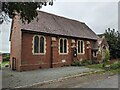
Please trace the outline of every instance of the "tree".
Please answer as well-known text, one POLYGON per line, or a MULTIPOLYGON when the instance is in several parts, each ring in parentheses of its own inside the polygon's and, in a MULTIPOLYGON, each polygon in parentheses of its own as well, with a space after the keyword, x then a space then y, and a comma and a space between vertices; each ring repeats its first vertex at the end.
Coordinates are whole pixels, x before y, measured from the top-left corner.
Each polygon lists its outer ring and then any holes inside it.
POLYGON ((4 21, 6 16, 10 16, 8 17, 13 18, 17 12, 20 16, 20 18, 23 23, 25 22, 30 23, 32 19, 33 20, 38 15, 36 9, 39 8, 39 9, 42 8, 43 5, 46 6, 48 2, 49 4, 49 5, 53 5, 53 0, 49 0, 49 2, 48 0, 44 0, 44 3, 43 0, 40 1, 42 2, 2 2, 2 12, 4 13, 1 13, 0 21, 3 22, 4 21))
POLYGON ((109 45, 110 54, 111 58, 120 58, 120 34, 117 30, 115 33, 115 29, 111 30, 109 27, 108 30, 106 30, 104 34, 107 41, 109 45))

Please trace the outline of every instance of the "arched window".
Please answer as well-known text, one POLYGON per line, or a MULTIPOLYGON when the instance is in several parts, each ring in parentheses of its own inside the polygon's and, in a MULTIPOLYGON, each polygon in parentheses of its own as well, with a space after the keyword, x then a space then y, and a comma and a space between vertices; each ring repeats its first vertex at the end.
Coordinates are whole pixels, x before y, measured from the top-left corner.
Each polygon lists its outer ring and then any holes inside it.
POLYGON ((84 49, 83 45, 83 41, 81 41, 81 53, 83 53, 83 47, 84 49))
POLYGON ((60 39, 60 53, 63 53, 63 39, 60 39))
POLYGON ((45 54, 46 50, 44 49, 46 48, 45 44, 46 44, 45 40, 46 40, 44 36, 39 35, 35 35, 33 38, 33 54, 45 54))
POLYGON ((44 37, 40 37, 40 53, 44 53, 44 37))
POLYGON ((77 43, 77 49, 78 53, 83 54, 84 52, 84 41, 80 40, 78 40, 77 43))
POLYGON ((80 41, 78 41, 78 53, 80 53, 80 41))
POLYGON ((67 41, 68 40, 64 39, 64 53, 67 53, 67 41))
POLYGON ((68 52, 67 49, 67 39, 63 38, 61 38, 59 43, 61 44, 59 44, 60 46, 59 45, 60 53, 67 53, 68 52))
POLYGON ((39 53, 39 38, 40 37, 36 36, 34 38, 34 53, 39 53))

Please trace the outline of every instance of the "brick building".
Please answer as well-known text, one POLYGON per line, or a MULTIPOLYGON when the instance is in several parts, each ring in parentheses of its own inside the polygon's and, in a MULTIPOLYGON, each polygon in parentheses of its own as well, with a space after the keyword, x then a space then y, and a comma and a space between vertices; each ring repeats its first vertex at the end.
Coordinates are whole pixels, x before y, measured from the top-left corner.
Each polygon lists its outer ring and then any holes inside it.
POLYGON ((28 24, 23 24, 19 18, 19 15, 16 15, 13 20, 12 23, 10 39, 11 43, 11 51, 10 58, 11 66, 12 68, 17 70, 18 71, 30 70, 42 68, 58 67, 66 65, 71 65, 71 64, 75 59, 80 60, 91 60, 92 58, 92 54, 94 51, 92 50, 94 47, 98 37, 97 36, 85 23, 70 19, 55 15, 41 11, 38 11, 38 15, 37 18, 30 23, 28 24), (76 54, 74 50, 78 50, 76 54))
POLYGON ((105 37, 106 36, 101 36, 103 37, 98 38, 98 46, 97 57, 97 61, 98 59, 100 63, 103 62, 103 58, 105 58, 105 53, 103 52, 107 50, 109 53, 109 46, 105 37))

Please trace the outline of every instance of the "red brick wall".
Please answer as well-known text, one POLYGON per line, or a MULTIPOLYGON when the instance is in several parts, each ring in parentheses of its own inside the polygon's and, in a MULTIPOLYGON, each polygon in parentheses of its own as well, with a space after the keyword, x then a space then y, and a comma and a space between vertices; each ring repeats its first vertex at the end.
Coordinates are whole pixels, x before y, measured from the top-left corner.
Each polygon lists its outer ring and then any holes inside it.
MULTIPOLYGON (((53 62, 54 60, 53 65, 55 67, 67 65, 71 65, 72 62, 77 59, 78 60, 82 60, 80 59, 85 60, 91 60, 91 48, 87 49, 87 41, 89 40, 84 40, 84 52, 86 53, 82 54, 77 54, 77 57, 73 57, 73 51, 72 53, 73 50, 71 46, 72 40, 74 38, 67 38, 68 40, 68 54, 62 55, 63 54, 59 54, 59 48, 58 50, 59 44, 59 38, 63 38, 61 37, 57 37, 57 38, 56 42, 53 42, 54 45, 56 45, 52 48, 54 49, 53 52, 53 62), (63 64, 62 60, 66 60, 65 64, 64 62, 63 64)), ((77 45, 77 41, 78 39, 75 40, 75 41, 77 45)), ((90 47, 91 45, 91 40, 90 42, 90 47)), ((82 40, 81 38, 80 40, 82 40)))
POLYGON ((15 57, 16 59, 16 68, 19 72, 20 70, 19 66, 21 63, 21 36, 20 23, 20 19, 19 21, 17 14, 14 18, 13 27, 10 29, 12 30, 11 33, 11 48, 10 53, 11 51, 10 58, 10 63, 12 67, 12 58, 15 57))
MULTIPOLYGON (((30 70, 42 68, 50 68, 51 64, 51 36, 45 36, 46 40, 46 54, 44 55, 33 55, 32 51, 32 47, 33 43, 32 44, 33 36, 36 34, 31 34, 23 32, 21 33, 19 22, 16 18, 13 24, 14 27, 12 28, 13 32, 12 30, 11 41, 11 53, 10 60, 12 60, 12 57, 15 57, 17 61, 16 66, 18 71, 30 70)), ((63 38, 61 37, 56 37, 56 41, 52 41, 53 46, 52 51, 53 49, 52 58, 52 63, 53 61, 52 65, 53 67, 57 67, 66 65, 70 65, 73 61, 73 59, 75 60, 76 58, 73 58, 72 47, 71 48, 72 39, 74 38, 67 38, 68 40, 68 54, 63 55, 59 54, 59 38, 63 38), (62 62, 62 60, 66 60, 66 62, 62 62)), ((88 51, 86 43, 87 41, 88 40, 84 40, 84 47, 85 53, 83 54, 78 54, 77 57, 78 60, 86 60, 91 58, 91 49, 89 49, 88 51)), ((77 39, 75 39, 76 41, 77 43, 77 39)))
POLYGON ((71 55, 71 40, 72 39, 68 38, 68 54, 59 54, 59 39, 63 37, 57 37, 56 40, 57 41, 52 43, 56 46, 53 47, 53 67, 63 66, 66 65, 70 65, 72 60, 71 55), (67 62, 62 62, 62 60, 65 60, 67 62))
MULTIPOLYGON (((51 64, 51 36, 45 36, 46 40, 46 54, 44 55, 33 55, 32 51, 32 47, 33 43, 32 44, 33 36, 36 34, 31 34, 23 32, 22 35, 22 41, 21 60, 20 70, 22 71, 26 70, 30 70, 42 68, 50 68, 51 64), (43 63, 38 63, 41 62, 43 63)), ((71 65, 71 64, 75 58, 73 58, 72 50, 71 45, 72 38, 67 38, 68 40, 68 54, 63 55, 59 54, 59 38, 62 38, 60 37, 56 37, 56 41, 52 41, 52 47, 53 45, 52 51, 53 49, 52 56, 52 66, 54 67, 58 67, 66 65, 71 65), (62 60, 66 60, 66 62, 62 62, 62 60)), ((88 52, 86 44, 87 40, 84 40, 84 47, 85 53, 83 54, 78 54, 77 59, 80 60, 80 59, 85 60, 89 58, 90 57, 92 56, 89 56, 88 58, 87 53, 88 55, 87 51, 88 52)), ((92 53, 88 54, 91 55, 91 54, 92 53)))
POLYGON ((33 47, 32 49, 33 43, 32 42, 34 34, 24 33, 26 32, 22 33, 22 50, 21 63, 21 67, 20 65, 21 71, 24 70, 38 69, 41 68, 50 68, 50 56, 51 58, 50 51, 50 42, 51 44, 50 37, 49 36, 45 36, 47 44, 46 42, 46 54, 44 55, 35 55, 32 53, 33 47))

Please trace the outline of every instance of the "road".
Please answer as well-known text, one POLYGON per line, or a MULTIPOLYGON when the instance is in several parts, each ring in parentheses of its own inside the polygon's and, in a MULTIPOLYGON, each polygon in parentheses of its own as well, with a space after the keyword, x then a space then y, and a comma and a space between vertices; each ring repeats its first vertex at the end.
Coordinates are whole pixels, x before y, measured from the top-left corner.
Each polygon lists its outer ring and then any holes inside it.
POLYGON ((55 68, 43 69, 28 71, 21 72, 13 71, 9 68, 2 68, 2 87, 5 88, 9 88, 22 87, 31 86, 31 85, 45 81, 47 81, 57 79, 59 78, 68 76, 73 75, 79 74, 84 72, 99 71, 101 70, 97 69, 91 69, 83 67, 74 67, 70 66, 72 67, 61 67, 55 68))
POLYGON ((103 73, 101 74, 92 74, 90 75, 77 77, 64 80, 60 81, 53 82, 41 85, 35 85, 31 87, 34 88, 118 88, 118 75, 115 75, 107 73, 103 73))
POLYGON ((102 78, 94 81, 92 82, 83 83, 83 84, 75 86, 75 88, 118 88, 118 75, 113 75, 115 76, 108 76, 108 77, 104 79, 104 77, 102 80, 102 78))

